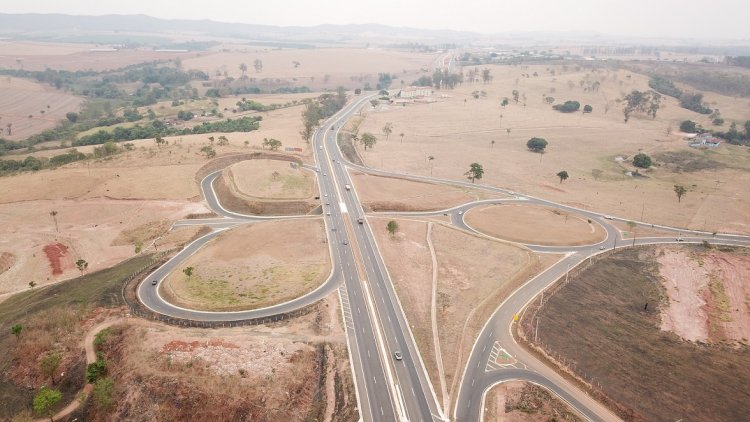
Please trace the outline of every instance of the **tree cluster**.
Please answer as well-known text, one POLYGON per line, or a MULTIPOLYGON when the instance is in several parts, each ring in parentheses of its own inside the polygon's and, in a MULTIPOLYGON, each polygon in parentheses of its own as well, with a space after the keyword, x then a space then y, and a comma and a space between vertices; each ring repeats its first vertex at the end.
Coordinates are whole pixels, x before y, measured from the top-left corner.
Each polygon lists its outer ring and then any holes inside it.
POLYGON ((655 119, 658 110, 661 106, 661 102, 662 98, 660 94, 654 91, 646 91, 642 92, 634 89, 632 92, 624 97, 624 106, 623 111, 625 123, 627 123, 632 113, 637 112, 645 113, 655 119))
POLYGON ((300 133, 303 139, 309 142, 315 128, 319 123, 321 119, 328 118, 343 108, 347 101, 345 89, 342 87, 338 87, 336 94, 324 94, 319 96, 317 100, 308 100, 305 104, 305 109, 302 114, 303 124, 303 129, 300 133))

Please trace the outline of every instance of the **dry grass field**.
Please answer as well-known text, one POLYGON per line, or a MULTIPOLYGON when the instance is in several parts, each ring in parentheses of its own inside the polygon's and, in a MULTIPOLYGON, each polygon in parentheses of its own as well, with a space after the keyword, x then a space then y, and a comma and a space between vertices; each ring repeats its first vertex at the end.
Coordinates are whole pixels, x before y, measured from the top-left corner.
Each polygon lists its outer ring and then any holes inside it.
POLYGON ((306 199, 312 197, 316 190, 314 173, 300 168, 292 168, 289 162, 276 160, 261 159, 240 162, 229 167, 226 174, 233 184, 236 191, 240 194, 256 198, 277 199, 306 199))
POLYGON ((475 208, 466 213, 465 218, 466 222, 476 230, 500 239, 526 244, 547 245, 583 245, 596 243, 602 241, 606 238, 606 232, 602 226, 595 222, 576 214, 540 206, 528 205, 514 205, 491 205, 475 208))
POLYGON ((0 138, 12 140, 19 140, 55 126, 58 121, 65 118, 66 113, 78 111, 83 99, 55 89, 49 86, 23 79, 8 77, 0 77, 0 138), (8 125, 11 125, 11 135, 8 134, 8 125))
POLYGON ((566 404, 551 394, 545 389, 534 384, 518 381, 513 381, 500 384, 490 389, 486 394, 483 422, 535 422, 558 421, 581 421, 582 419, 572 412, 566 404))
POLYGON ((437 224, 432 225, 430 237, 437 266, 435 292, 433 297, 433 257, 428 239, 428 223, 411 220, 398 220, 400 228, 395 237, 391 238, 384 228, 388 219, 374 218, 370 222, 401 302, 410 304, 404 309, 439 399, 448 409, 457 388, 458 380, 475 337, 490 314, 510 292, 557 257, 546 256, 542 258, 515 246, 486 239, 437 224), (436 323, 441 359, 437 358, 431 313, 433 301, 436 309, 436 323), (500 281, 497 277, 498 273, 505 275, 500 281))
MULTIPOLYGON (((622 106, 615 101, 634 89, 647 90, 648 77, 623 71, 599 70, 564 71, 561 66, 491 66, 492 84, 468 83, 453 90, 438 91, 444 97, 431 104, 409 104, 405 107, 381 104, 377 108, 365 107, 366 118, 358 131, 375 133, 380 139, 373 149, 358 150, 368 165, 388 169, 462 180, 471 162, 483 164, 485 172, 482 182, 631 219, 643 218, 648 221, 714 231, 750 233, 750 212, 746 187, 750 181, 750 154, 747 148, 725 145, 710 151, 691 150, 677 129, 681 120, 690 119, 710 127, 708 117, 680 108, 674 98, 667 98, 656 119, 640 115, 633 116, 627 124, 623 122, 622 106), (619 163, 615 157, 631 157, 643 151, 656 159, 656 167, 641 173, 647 177, 631 177, 624 174, 634 169, 627 160, 619 163), (557 104, 570 99, 594 106, 591 114, 557 112, 543 101, 543 95, 554 97, 557 104), (526 140, 540 136, 549 142, 546 154, 542 155, 527 151, 526 140), (398 136, 386 142, 381 130, 387 121, 393 123, 393 134, 404 133, 403 144, 398 136), (678 202, 673 190, 675 183, 685 186, 689 192, 678 202), (602 84, 598 91, 583 91, 579 81, 602 84), (571 177, 561 184, 556 174, 565 169, 571 177), (512 90, 519 90, 519 103, 512 101, 512 90), (504 96, 510 98, 510 104, 504 108, 499 103, 504 96), (601 170, 601 175, 593 176, 594 169, 601 170), (535 72, 541 76, 522 77, 535 72), (472 98, 476 90, 480 99, 472 98), (677 156, 661 153, 678 152, 677 156)), ((736 119, 742 124, 750 113, 750 103, 710 92, 707 97, 727 119, 736 119)))
POLYGON ((400 75, 408 72, 410 76, 406 81, 407 85, 413 78, 414 71, 428 67, 436 56, 430 54, 401 52, 378 49, 350 48, 282 49, 256 48, 248 46, 244 48, 226 52, 205 53, 198 57, 183 60, 183 67, 202 70, 212 76, 226 71, 228 75, 237 78, 241 76, 240 64, 244 63, 248 66, 247 77, 259 80, 266 78, 294 80, 298 86, 333 89, 340 85, 347 86, 363 86, 366 81, 374 88, 377 83, 379 71, 400 75), (261 60, 263 66, 261 72, 256 72, 253 65, 256 59, 261 60), (299 62, 299 66, 295 67, 294 62, 299 62))
MULTIPOLYGON (((750 410, 750 393, 746 387, 750 381, 750 356, 747 340, 734 341, 731 334, 737 331, 737 324, 747 324, 747 250, 709 249, 694 247, 652 247, 621 250, 585 269, 546 301, 539 314, 539 341, 547 353, 557 360, 566 362, 568 369, 590 382, 592 378, 599 391, 619 406, 619 414, 627 420, 676 420, 683 418, 698 420, 733 421, 744 419, 750 410), (696 341, 685 340, 680 335, 690 335, 680 327, 705 324, 717 324, 719 335, 696 341), (710 276, 707 284, 699 267, 701 262, 710 276), (699 272, 698 276, 688 276, 688 272, 699 272)), ((533 330, 525 316, 521 321, 528 337, 533 330)))
POLYGON ((99 71, 115 69, 135 64, 160 60, 170 60, 179 57, 184 60, 201 54, 196 52, 189 53, 159 52, 149 49, 125 49, 111 52, 91 51, 93 49, 103 47, 92 44, 65 43, 22 41, 11 40, 13 41, 0 41, 0 67, 7 68, 43 71, 48 68, 71 71, 82 70, 92 70, 99 71))
POLYGON ((358 197, 362 202, 364 207, 373 211, 427 211, 444 209, 456 206, 464 203, 482 199, 496 198, 500 196, 453 186, 411 181, 394 178, 369 175, 351 170, 350 175, 356 189, 358 197))
POLYGON ((178 270, 169 275, 161 287, 161 292, 171 303, 193 309, 216 311, 221 310, 231 311, 260 308, 295 298, 316 288, 329 276, 330 264, 323 223, 319 220, 290 220, 249 224, 223 233, 184 262, 178 270), (195 267, 192 276, 184 275, 182 268, 195 267))

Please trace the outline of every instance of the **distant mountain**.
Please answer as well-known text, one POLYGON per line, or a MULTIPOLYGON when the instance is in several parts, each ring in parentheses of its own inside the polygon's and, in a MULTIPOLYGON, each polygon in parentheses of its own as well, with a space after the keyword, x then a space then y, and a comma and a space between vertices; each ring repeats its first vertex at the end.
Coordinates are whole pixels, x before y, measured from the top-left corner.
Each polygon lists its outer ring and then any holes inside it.
POLYGON ((176 33, 220 37, 226 37, 266 41, 300 41, 341 42, 353 39, 363 40, 372 39, 380 43, 409 41, 433 44, 443 43, 468 42, 477 38, 478 34, 467 32, 444 30, 430 30, 389 26, 376 24, 336 25, 327 24, 310 27, 294 26, 285 27, 253 24, 219 22, 208 20, 161 19, 143 15, 123 15, 79 16, 59 14, 0 14, 0 36, 20 36, 28 38, 52 38, 91 33, 156 33, 161 34, 176 33))

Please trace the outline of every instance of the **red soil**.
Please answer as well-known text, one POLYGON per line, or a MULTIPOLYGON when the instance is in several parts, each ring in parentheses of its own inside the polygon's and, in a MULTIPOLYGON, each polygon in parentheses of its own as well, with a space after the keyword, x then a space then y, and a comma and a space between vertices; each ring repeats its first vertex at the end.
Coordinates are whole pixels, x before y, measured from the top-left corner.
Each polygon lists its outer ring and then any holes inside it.
POLYGON ((59 275, 63 273, 61 259, 67 255, 68 247, 60 243, 50 244, 46 245, 43 249, 49 261, 52 271, 52 275, 59 275))

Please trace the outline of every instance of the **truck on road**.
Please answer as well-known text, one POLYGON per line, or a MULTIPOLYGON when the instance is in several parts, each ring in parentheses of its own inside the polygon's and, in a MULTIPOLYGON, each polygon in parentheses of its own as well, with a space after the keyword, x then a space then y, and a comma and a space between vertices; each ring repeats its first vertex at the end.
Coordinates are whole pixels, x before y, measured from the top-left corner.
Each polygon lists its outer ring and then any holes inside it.
POLYGON ((358 224, 364 224, 364 218, 361 217, 357 219, 358 224))
POLYGON ((348 183, 347 185, 346 183, 345 188, 347 191, 351 190, 351 187, 348 183))

